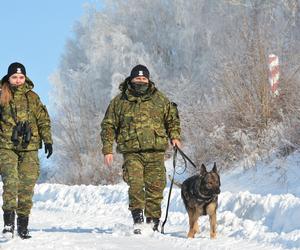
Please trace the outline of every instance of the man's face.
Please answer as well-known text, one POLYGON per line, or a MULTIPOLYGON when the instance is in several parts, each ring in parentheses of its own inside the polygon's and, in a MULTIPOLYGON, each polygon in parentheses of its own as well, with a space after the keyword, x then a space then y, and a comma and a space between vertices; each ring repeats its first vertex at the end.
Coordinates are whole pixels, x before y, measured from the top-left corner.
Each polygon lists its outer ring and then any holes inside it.
POLYGON ((25 77, 24 75, 19 73, 16 73, 12 75, 9 78, 9 83, 12 85, 17 87, 23 85, 25 82, 25 77))
POLYGON ((147 84, 149 83, 149 79, 143 76, 138 76, 134 78, 130 81, 133 83, 142 84, 147 84))

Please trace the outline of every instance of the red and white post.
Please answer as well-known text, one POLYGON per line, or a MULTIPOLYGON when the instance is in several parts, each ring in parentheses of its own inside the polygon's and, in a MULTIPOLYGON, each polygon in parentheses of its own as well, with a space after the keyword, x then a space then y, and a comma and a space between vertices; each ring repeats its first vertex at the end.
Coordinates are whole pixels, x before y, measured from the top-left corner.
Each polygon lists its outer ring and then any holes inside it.
POLYGON ((278 89, 279 83, 279 78, 280 74, 279 67, 279 61, 278 56, 274 55, 275 54, 270 54, 268 59, 269 63, 269 82, 271 86, 271 92, 274 97, 279 96, 279 87, 278 89))

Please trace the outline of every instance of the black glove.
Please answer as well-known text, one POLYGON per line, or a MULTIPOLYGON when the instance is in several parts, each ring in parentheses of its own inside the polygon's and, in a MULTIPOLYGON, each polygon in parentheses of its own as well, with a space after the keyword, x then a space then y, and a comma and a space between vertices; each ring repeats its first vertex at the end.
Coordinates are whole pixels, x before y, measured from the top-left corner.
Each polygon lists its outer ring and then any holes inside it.
POLYGON ((47 159, 52 155, 53 151, 53 149, 52 144, 48 143, 45 143, 45 154, 47 154, 48 152, 47 159))

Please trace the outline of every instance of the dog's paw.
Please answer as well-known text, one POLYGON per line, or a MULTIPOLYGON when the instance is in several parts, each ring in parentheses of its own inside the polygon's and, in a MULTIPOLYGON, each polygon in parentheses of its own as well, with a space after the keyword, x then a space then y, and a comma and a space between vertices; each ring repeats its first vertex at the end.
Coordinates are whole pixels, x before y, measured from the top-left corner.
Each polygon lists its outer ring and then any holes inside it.
POLYGON ((217 234, 215 233, 211 233, 210 236, 211 239, 216 239, 217 238, 217 234))
POLYGON ((187 236, 187 238, 194 238, 195 237, 195 233, 190 231, 187 236))

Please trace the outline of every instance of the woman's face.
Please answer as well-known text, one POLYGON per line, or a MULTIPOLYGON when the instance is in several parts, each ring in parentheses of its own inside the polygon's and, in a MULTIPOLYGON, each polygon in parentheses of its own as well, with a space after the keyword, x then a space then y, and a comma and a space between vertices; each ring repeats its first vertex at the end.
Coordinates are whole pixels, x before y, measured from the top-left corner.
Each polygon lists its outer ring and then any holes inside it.
POLYGON ((16 73, 12 75, 9 78, 9 83, 12 85, 17 87, 23 85, 25 82, 25 77, 24 75, 19 73, 16 73))

